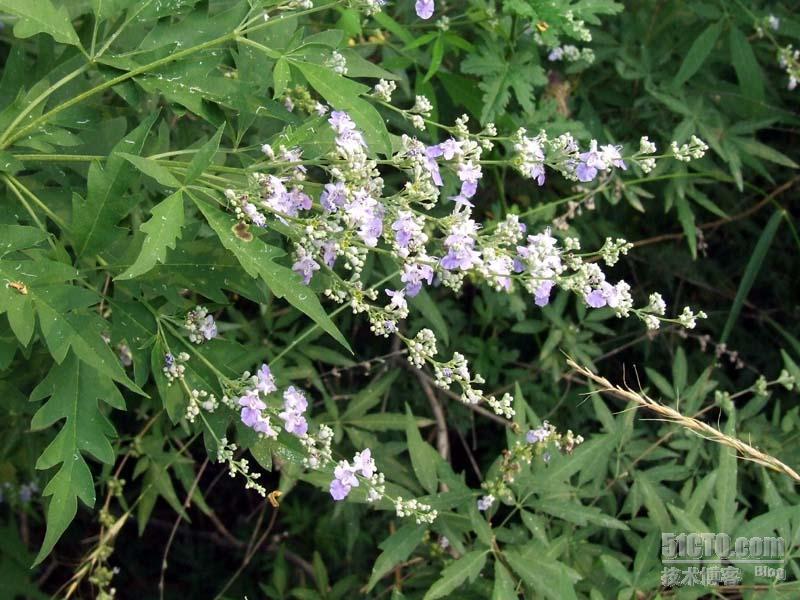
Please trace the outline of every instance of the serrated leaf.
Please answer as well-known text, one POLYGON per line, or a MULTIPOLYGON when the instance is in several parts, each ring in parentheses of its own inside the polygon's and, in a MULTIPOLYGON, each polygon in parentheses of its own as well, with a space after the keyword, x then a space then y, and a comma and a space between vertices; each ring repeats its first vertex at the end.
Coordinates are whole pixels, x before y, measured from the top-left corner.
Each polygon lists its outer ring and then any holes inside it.
POLYGON ((452 563, 442 571, 441 577, 433 584, 425 595, 423 600, 434 600, 439 598, 448 596, 451 592, 461 586, 468 578, 472 580, 479 575, 485 564, 486 560, 487 550, 474 550, 464 555, 452 563))
POLYGON ((74 239, 74 249, 78 255, 94 254, 104 249, 112 243, 117 223, 128 214, 139 198, 129 199, 124 195, 136 170, 120 153, 139 154, 142 150, 147 134, 158 116, 155 112, 130 133, 117 143, 105 163, 94 162, 90 165, 88 179, 86 200, 82 201, 79 196, 73 199, 73 218, 70 229, 74 239))
POLYGON ((197 179, 211 163, 219 148, 220 141, 226 125, 221 125, 214 135, 195 153, 184 177, 184 185, 187 185, 197 179))
POLYGON ((140 229, 146 234, 141 250, 134 263, 114 279, 130 279, 145 274, 157 264, 165 261, 167 248, 175 249, 176 240, 181 236, 181 232, 184 222, 184 212, 182 191, 178 190, 166 198, 152 209, 150 219, 141 225, 140 229))
POLYGON ((28 226, 0 224, 0 258, 7 254, 18 250, 30 248, 42 242, 47 238, 47 234, 38 228, 28 226))
POLYGON ((179 180, 164 166, 152 159, 134 155, 124 152, 120 152, 119 155, 132 164, 142 173, 154 179, 160 184, 170 188, 178 188, 182 186, 179 180))
POLYGON ((78 497, 87 507, 92 507, 96 501, 92 474, 83 456, 86 452, 108 465, 114 462, 114 451, 108 439, 115 436, 114 428, 98 407, 97 400, 101 399, 114 408, 124 410, 124 399, 111 380, 70 353, 61 364, 54 364, 47 376, 31 393, 31 402, 50 398, 35 414, 30 429, 39 430, 49 427, 63 419, 64 423, 59 432, 37 460, 36 468, 43 470, 62 465, 43 490, 43 495, 51 497, 47 511, 47 528, 44 540, 34 563, 38 564, 49 554, 76 514, 78 497))
POLYGON ((513 578, 508 570, 500 561, 495 560, 494 565, 494 583, 491 600, 518 600, 518 596, 513 578))
POLYGON ((352 354, 350 346, 325 311, 315 293, 300 280, 299 276, 290 269, 273 261, 284 254, 281 249, 268 245, 255 236, 247 242, 232 232, 237 221, 205 202, 195 199, 196 204, 224 246, 235 255, 244 270, 253 278, 260 277, 278 298, 284 298, 295 307, 313 320, 352 354))
POLYGON ((97 294, 86 289, 65 285, 53 285, 30 291, 39 317, 39 321, 47 346, 57 363, 63 362, 70 348, 83 361, 91 365, 96 370, 141 395, 146 395, 136 384, 129 379, 116 356, 101 337, 105 322, 97 316, 79 310, 97 303, 97 294))
POLYGON ((62 5, 58 7, 54 6, 51 0, 0 0, 0 11, 9 13, 20 18, 14 28, 14 35, 19 38, 26 38, 41 33, 46 33, 58 42, 76 46, 80 46, 80 41, 70 20, 69 13, 66 7, 62 5))

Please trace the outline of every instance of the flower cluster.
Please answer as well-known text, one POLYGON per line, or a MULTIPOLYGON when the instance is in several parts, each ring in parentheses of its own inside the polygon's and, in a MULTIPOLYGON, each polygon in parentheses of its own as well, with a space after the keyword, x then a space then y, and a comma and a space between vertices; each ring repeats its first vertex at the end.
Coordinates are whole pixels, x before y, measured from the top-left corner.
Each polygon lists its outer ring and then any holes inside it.
POLYGON ((196 344, 200 344, 204 342, 215 338, 218 333, 217 326, 213 316, 209 314, 205 307, 197 306, 195 309, 187 313, 184 324, 184 328, 188 331, 188 336, 191 341, 196 344))
POLYGON ((213 413, 218 407, 219 403, 214 395, 205 390, 201 390, 193 389, 189 394, 189 402, 185 413, 185 417, 189 423, 194 423, 201 410, 202 409, 209 413, 213 413))
POLYGON ((582 443, 585 439, 580 435, 575 435, 570 429, 564 434, 559 433, 555 427, 546 420, 541 426, 530 430, 525 434, 524 441, 517 441, 510 450, 504 450, 500 470, 499 476, 484 483, 483 487, 488 493, 477 500, 477 506, 480 511, 485 511, 491 508, 498 498, 513 500, 513 495, 510 487, 525 464, 530 464, 535 457, 541 457, 545 463, 551 460, 550 448, 566 454, 571 454, 576 446, 582 443))
POLYGON ((183 380, 185 372, 185 364, 190 358, 186 352, 181 352, 176 356, 171 353, 165 354, 164 361, 164 365, 162 371, 167 380, 168 385, 170 385, 177 380, 183 380))
POLYGON ((330 485, 330 494, 335 501, 340 501, 346 498, 352 489, 360 486, 359 475, 368 488, 367 497, 368 502, 377 502, 385 495, 384 475, 378 471, 374 460, 371 455, 371 450, 368 448, 355 454, 351 463, 345 460, 339 461, 334 469, 334 477, 330 485))
POLYGON ((781 68, 784 69, 788 77, 788 82, 787 87, 790 91, 796 89, 800 80, 800 50, 794 49, 792 45, 788 45, 778 49, 778 62, 781 68))
POLYGON ((595 59, 595 55, 593 50, 589 48, 584 48, 580 49, 571 44, 565 44, 562 46, 556 46, 550 49, 547 57, 549 61, 554 62, 564 60, 570 62, 584 61, 591 64, 595 59))
MULTIPOLYGON (((334 436, 333 430, 325 424, 320 425, 315 432, 311 433, 307 417, 308 401, 303 391, 294 386, 287 387, 280 395, 282 402, 277 402, 279 388, 269 366, 263 363, 254 375, 246 371, 238 380, 224 382, 226 393, 222 400, 228 407, 239 410, 241 422, 264 437, 276 439, 282 429, 298 438, 306 451, 303 461, 304 468, 320 471, 330 469, 334 461, 331 446, 334 436), (282 420, 282 427, 276 423, 282 420)), ((348 497, 353 488, 363 487, 366 491, 367 502, 374 503, 386 498, 394 504, 398 515, 412 516, 419 523, 431 523, 436 517, 436 512, 429 506, 416 500, 392 499, 386 495, 385 476, 378 470, 370 449, 367 448, 355 454, 351 461, 339 460, 333 467, 333 477, 328 488, 334 501, 341 501, 348 497)), ((247 479, 247 488, 256 489, 260 494, 265 495, 265 489, 257 483, 258 475, 250 472, 248 462, 244 459, 235 460, 236 446, 222 439, 218 449, 218 461, 227 463, 232 477, 239 473, 247 479)), ((198 393, 195 402, 205 397, 198 393)))
MULTIPOLYGON (((427 328, 413 337, 404 335, 401 324, 409 315, 408 299, 418 295, 425 286, 440 285, 458 292, 467 280, 485 284, 503 294, 523 289, 537 306, 548 305, 556 288, 576 294, 591 308, 610 307, 618 317, 636 316, 652 330, 665 320, 691 327, 700 313, 667 319, 663 305, 636 307, 627 282, 610 280, 596 258, 612 267, 632 247, 623 239, 608 239, 598 252, 579 254, 580 244, 575 238, 557 239, 549 229, 530 234, 517 215, 510 214, 493 226, 484 226, 473 217, 474 200, 483 174, 483 153, 493 149, 498 142, 508 143, 509 161, 523 176, 543 185, 550 170, 583 185, 635 164, 647 172, 656 166, 655 144, 642 137, 637 153, 624 159, 622 146, 591 141, 583 150, 570 133, 551 138, 543 131, 532 137, 522 128, 509 138, 499 138, 492 123, 476 134, 469 132, 467 115, 456 120, 448 138, 432 146, 403 134, 398 150, 386 161, 408 178, 399 193, 384 197, 384 182, 376 160, 370 156, 364 136, 348 114, 333 110, 327 121, 334 134, 334 147, 325 160, 330 180, 323 184, 317 204, 302 188, 307 175, 298 150, 280 147, 279 173, 255 173, 249 190, 225 192, 232 210, 243 223, 264 227, 270 214, 292 228, 295 247, 293 268, 307 285, 318 275, 325 274, 325 295, 339 303, 348 303, 355 314, 365 313, 376 336, 398 335, 408 348, 410 361, 417 367, 431 366, 440 387, 460 386, 464 403, 486 402, 498 415, 513 416, 510 399, 486 397, 478 387, 483 379, 470 373, 466 358, 457 352, 450 361, 437 361, 436 338, 427 328), (379 291, 361 279, 370 252, 388 253, 399 265, 400 288, 385 288, 386 303, 379 302, 379 291), (431 212, 443 204, 452 206, 450 213, 431 212), (456 193, 442 197, 446 189, 456 193)), ((682 161, 701 157, 708 147, 695 136, 685 145, 672 144, 672 156, 682 161)), ((263 421, 253 420, 264 402, 251 394, 244 398, 253 424, 271 436, 275 430, 263 421)), ((413 122, 430 114, 431 102, 419 95, 412 108, 402 113, 413 122)), ((390 97, 393 86, 380 81, 374 95, 390 97)))

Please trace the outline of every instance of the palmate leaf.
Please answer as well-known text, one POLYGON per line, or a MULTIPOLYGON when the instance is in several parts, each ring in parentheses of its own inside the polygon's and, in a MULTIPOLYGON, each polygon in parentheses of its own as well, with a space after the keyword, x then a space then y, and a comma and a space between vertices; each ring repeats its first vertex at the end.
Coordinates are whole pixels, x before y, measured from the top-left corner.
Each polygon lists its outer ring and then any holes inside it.
POLYGON ((207 203, 195 198, 195 202, 211 227, 215 231, 223 246, 235 255, 243 269, 252 277, 262 279, 273 293, 279 298, 284 298, 296 308, 308 316, 349 351, 352 352, 350 346, 325 311, 314 292, 300 281, 299 276, 290 269, 275 262, 276 259, 284 255, 283 250, 267 244, 256 237, 246 241, 236 235, 233 230, 237 223, 230 216, 207 203))
POLYGON ((152 209, 150 219, 141 225, 140 229, 147 234, 142 245, 141 251, 134 263, 114 279, 130 279, 145 274, 157 264, 165 261, 167 248, 175 248, 176 241, 180 236, 184 221, 183 194, 179 189, 162 201, 152 209))
POLYGON ((265 285, 259 280, 254 280, 243 271, 236 257, 222 247, 211 237, 182 243, 174 250, 168 251, 164 262, 158 264, 147 273, 147 277, 137 280, 161 290, 167 290, 168 297, 174 292, 177 301, 180 288, 188 288, 218 303, 224 304, 229 301, 223 290, 230 290, 255 302, 268 302, 268 295, 265 285))
POLYGON ((126 216, 137 202, 139 198, 127 198, 124 193, 127 189, 135 172, 134 167, 120 153, 139 154, 142 150, 146 137, 158 115, 154 112, 134 130, 117 143, 105 163, 93 162, 89 169, 86 201, 75 195, 73 199, 73 219, 71 225, 75 252, 79 255, 93 254, 103 250, 113 242, 117 223, 126 216))
POLYGON ((37 260, 0 260, 0 279, 8 283, 0 285, 0 314, 7 313, 11 328, 20 343, 27 346, 34 333, 37 312, 42 333, 49 351, 58 364, 64 360, 70 348, 82 359, 104 374, 135 392, 145 396, 143 391, 127 377, 117 358, 100 336, 107 323, 95 313, 84 310, 98 303, 100 298, 95 292, 66 283, 78 277, 78 271, 71 266, 63 263, 41 258, 37 260))
POLYGON ((478 76, 482 79, 478 86, 483 92, 483 106, 480 119, 484 123, 491 121, 505 109, 511 97, 512 90, 517 101, 528 114, 534 111, 534 99, 533 88, 537 85, 546 85, 547 79, 544 70, 534 61, 538 60, 532 52, 520 52, 508 60, 495 48, 483 47, 476 53, 468 57, 462 64, 462 72, 478 76))
POLYGON ((54 364, 47 376, 31 393, 31 402, 50 398, 35 414, 31 423, 31 430, 42 430, 64 419, 63 427, 37 460, 36 468, 42 470, 61 465, 43 491, 43 495, 51 497, 47 512, 47 528, 44 540, 33 565, 38 564, 49 554, 76 514, 78 497, 88 508, 95 504, 95 492, 92 474, 83 456, 84 452, 109 465, 114 462, 114 452, 108 438, 115 436, 114 428, 98 407, 97 400, 101 399, 115 409, 125 410, 124 400, 111 379, 81 360, 73 353, 69 353, 61 364, 54 364))
POLYGON ((97 371, 141 395, 146 395, 137 385, 128 378, 118 359, 101 337, 106 324, 100 317, 87 311, 79 310, 97 304, 98 298, 94 292, 73 286, 65 285, 54 285, 37 289, 32 293, 34 304, 39 315, 40 325, 48 348, 56 361, 62 363, 70 349, 84 361, 93 366, 97 371))

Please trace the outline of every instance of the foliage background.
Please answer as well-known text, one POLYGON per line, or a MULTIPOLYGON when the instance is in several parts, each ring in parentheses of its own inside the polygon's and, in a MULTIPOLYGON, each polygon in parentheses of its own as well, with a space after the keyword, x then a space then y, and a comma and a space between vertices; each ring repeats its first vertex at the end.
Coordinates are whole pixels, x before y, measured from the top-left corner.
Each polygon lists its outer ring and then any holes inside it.
MULTIPOLYGON (((195 597, 261 598, 432 597, 431 589, 463 597, 653 597, 672 594, 660 587, 659 532, 715 530, 786 537, 788 583, 745 577, 744 584, 715 592, 733 597, 797 597, 798 495, 792 480, 736 458, 728 450, 606 397, 586 394, 592 387, 565 365, 564 353, 616 381, 626 381, 793 466, 800 464, 800 410, 796 391, 774 385, 767 396, 752 392, 759 374, 774 382, 784 368, 800 377, 797 205, 798 101, 776 59, 777 45, 799 44, 800 28, 792 3, 572 0, 449 3, 436 11, 452 18, 447 31, 417 19, 410 3, 391 5, 370 18, 339 2, 251 35, 275 56, 230 39, 178 61, 173 53, 227 35, 257 3, 186 0, 25 3, 0 0, 2 76, 0 87, 0 232, 14 247, 0 261, 3 280, 14 281, 22 261, 44 282, 69 284, 65 297, 30 290, 34 308, 20 306, 8 285, 0 293, 0 481, 7 483, 0 511, 0 595, 32 599, 62 594, 72 580, 76 597, 95 597, 98 588, 86 561, 97 546, 101 505, 117 518, 136 503, 113 540, 114 585, 120 598, 195 597), (519 507, 502 507, 489 524, 473 509, 478 489, 514 436, 503 425, 469 411, 408 366, 394 342, 372 336, 365 320, 342 311, 334 320, 354 354, 317 329, 304 338, 312 309, 277 298, 274 285, 250 278, 187 201, 182 236, 165 263, 132 282, 113 280, 136 258, 150 209, 168 195, 169 176, 189 177, 180 153, 143 176, 117 150, 150 156, 220 144, 195 177, 251 165, 261 143, 289 134, 312 157, 332 141, 309 130, 316 122, 282 107, 282 91, 300 84, 333 105, 363 102, 341 76, 332 88, 312 70, 336 47, 348 57, 349 77, 370 84, 389 75, 399 83, 394 104, 408 106, 418 92, 434 102, 433 120, 449 124, 465 110, 475 122, 495 121, 503 132, 519 127, 631 144, 644 134, 662 146, 698 133, 712 149, 700 162, 665 164, 648 177, 632 172, 585 192, 556 177, 539 189, 502 164, 486 175, 478 210, 488 222, 512 210, 538 229, 561 219, 586 247, 599 247, 607 236, 627 238, 636 248, 614 269, 642 295, 657 288, 674 304, 702 307, 710 318, 692 332, 666 327, 656 335, 562 295, 540 310, 525 297, 470 286, 459 296, 440 289, 408 319, 409 332, 432 324, 447 350, 465 352, 492 389, 515 393, 520 427, 548 420, 588 439, 573 455, 535 464, 518 482, 529 493, 519 507), (390 479, 421 495, 441 482, 465 493, 455 518, 427 532, 357 503, 335 504, 289 461, 264 475, 266 487, 284 491, 278 511, 225 474, 187 425, 160 416, 177 401, 150 379, 150 348, 130 342, 137 326, 143 345, 156 324, 134 299, 144 296, 167 315, 184 312, 202 298, 219 320, 224 338, 207 346, 208 360, 234 374, 291 347, 282 364, 284 377, 312 388, 317 413, 335 426, 341 448, 371 446, 390 479), (60 461, 52 440, 71 428, 87 452, 88 483, 71 484, 84 502, 98 492, 94 511, 82 507, 51 555, 30 570, 44 538, 47 500, 38 492, 24 502, 21 485, 44 489, 60 461), (549 62, 532 35, 570 43, 569 8, 591 26, 594 63, 549 62), (438 449, 435 406, 444 408, 449 455, 427 477, 407 454, 415 419, 427 449, 438 449), (99 408, 61 428, 62 412, 43 382, 103 400, 99 408), (95 333, 132 346, 134 366, 125 372, 95 333), (504 547, 505 560, 470 555, 488 542, 504 547), (780 17, 780 28, 764 37, 754 33, 769 13, 780 17), (97 61, 87 62, 120 25, 131 21, 97 61), (108 483, 119 465, 125 491, 117 497, 108 483), (84 361, 97 369, 81 380, 84 361), (442 549, 439 536, 447 535, 453 550, 442 549)), ((377 114, 392 133, 411 132, 401 115, 379 105, 377 114)), ((701 597, 708 589, 679 590, 680 597, 701 597)), ((273 231, 264 239, 280 248, 283 238, 273 231)), ((255 458, 268 470, 273 460, 263 453, 255 458)), ((367 133, 380 142, 386 129, 367 133)))

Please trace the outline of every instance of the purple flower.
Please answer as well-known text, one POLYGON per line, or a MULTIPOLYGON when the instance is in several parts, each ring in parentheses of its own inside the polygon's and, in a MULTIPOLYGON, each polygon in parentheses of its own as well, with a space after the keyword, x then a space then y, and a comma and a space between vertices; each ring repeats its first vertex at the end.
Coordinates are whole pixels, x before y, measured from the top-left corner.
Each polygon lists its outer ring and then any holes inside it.
POLYGON ((392 230, 395 231, 395 240, 398 246, 402 248, 408 248, 409 244, 418 232, 419 228, 413 218, 413 213, 410 211, 400 211, 397 218, 391 226, 392 230))
POLYGON ((302 436, 306 434, 308 429, 308 424, 303 413, 307 410, 308 403, 303 393, 292 385, 284 393, 284 410, 278 415, 284 422, 285 430, 298 436, 302 436))
POLYGON ((604 307, 607 303, 606 299, 602 291, 598 289, 595 289, 585 296, 585 299, 588 305, 593 308, 600 308, 604 307))
POLYGON ((453 225, 448 236, 445 239, 444 244, 448 251, 446 255, 441 259, 440 263, 442 267, 448 270, 467 270, 479 261, 480 257, 480 253, 474 250, 475 239, 475 235, 477 231, 477 223, 471 219, 466 219, 453 225))
POLYGON ((298 260, 293 264, 292 269, 302 276, 304 284, 308 285, 315 271, 320 270, 320 265, 311 256, 304 251, 302 253, 298 252, 298 260))
POLYGON ((432 284, 433 274, 433 269, 428 265, 411 263, 404 265, 401 277, 401 281, 405 283, 405 289, 407 297, 413 297, 419 294, 423 281, 427 281, 428 285, 432 284))
POLYGON ((443 184, 438 163, 435 159, 443 153, 438 146, 431 146, 426 149, 424 160, 425 166, 434 184, 441 187, 443 184))
POLYGON ((361 472, 362 476, 370 479, 377 470, 377 468, 374 460, 371 456, 371 451, 368 447, 361 452, 355 454, 353 461, 353 469, 361 472))
POLYGON ((323 252, 323 261, 330 269, 334 265, 337 255, 336 242, 329 240, 325 240, 321 245, 323 252))
POLYGON ((339 150, 343 153, 347 155, 359 153, 366 145, 362 135, 356 129, 355 123, 347 114, 341 111, 333 111, 328 121, 336 134, 336 138, 335 142, 339 150))
POLYGON ((548 280, 540 283, 539 285, 535 290, 534 296, 535 304, 538 306, 545 306, 549 303, 551 291, 555 285, 555 282, 548 280))
POLYGON ((255 205, 247 201, 243 206, 244 211, 253 224, 259 227, 266 227, 266 219, 264 215, 260 213, 255 205))
POLYGON ((385 293, 391 298, 391 300, 387 308, 395 310, 400 312, 404 312, 408 309, 404 290, 394 291, 389 289, 385 289, 385 293))
POLYGON ((622 159, 621 154, 621 146, 605 145, 600 148, 601 156, 606 165, 606 169, 609 166, 613 166, 625 170, 627 169, 626 165, 622 159))
POLYGON ((531 444, 539 443, 543 441, 548 437, 549 433, 548 429, 544 427, 541 427, 534 430, 529 430, 526 435, 526 441, 531 444))
POLYGON ((292 216, 296 216, 300 210, 308 210, 312 207, 312 202, 310 197, 297 187, 294 187, 287 195, 287 200, 291 210, 286 212, 292 216))
POLYGON ((451 160, 455 155, 461 153, 461 142, 456 140, 453 138, 449 138, 438 145, 442 156, 447 160, 451 160))
POLYGON ((266 395, 271 393, 277 390, 277 387, 275 383, 274 378, 268 365, 263 363, 257 373, 258 380, 256 384, 256 389, 266 395))
POLYGON ((337 479, 332 479, 330 486, 330 493, 332 497, 336 501, 340 501, 346 498, 352 488, 343 484, 341 480, 337 479))
POLYGON ((596 177, 598 172, 597 168, 593 167, 587 162, 583 160, 586 153, 581 155, 582 161, 578 165, 576 169, 576 174, 580 182, 590 182, 596 177))
POLYGON ((342 207, 346 200, 346 188, 343 182, 338 182, 334 183, 329 183, 324 186, 324 189, 320 196, 320 202, 324 210, 331 213, 336 212, 337 209, 342 207))
POLYGON ((479 511, 483 512, 491 508, 495 501, 494 495, 489 494, 489 495, 484 496, 478 500, 477 505, 479 511))
POLYGON ((165 366, 167 367, 172 367, 175 361, 174 355, 170 354, 172 353, 166 353, 164 358, 165 366))
POLYGON ((334 478, 331 483, 330 488, 330 493, 335 501, 340 501, 347 497, 353 487, 359 487, 359 482, 355 474, 356 469, 350 465, 347 461, 343 460, 338 463, 334 470, 334 478))
POLYGON ((434 0, 417 0, 415 4, 415 8, 417 16, 422 19, 427 20, 433 15, 435 6, 434 5, 434 0))

